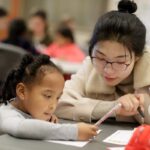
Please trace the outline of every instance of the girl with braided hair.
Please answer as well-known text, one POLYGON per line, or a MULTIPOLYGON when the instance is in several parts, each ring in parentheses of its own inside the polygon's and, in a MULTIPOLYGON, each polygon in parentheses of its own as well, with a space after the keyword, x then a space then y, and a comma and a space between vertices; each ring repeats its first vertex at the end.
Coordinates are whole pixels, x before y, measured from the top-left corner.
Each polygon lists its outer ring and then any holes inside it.
POLYGON ((64 79, 62 74, 60 70, 51 62, 49 57, 45 55, 33 56, 29 55, 25 55, 22 60, 19 67, 17 69, 13 69, 9 74, 4 85, 2 93, 2 99, 3 103, 0 109, 0 132, 2 133, 9 134, 16 137, 22 138, 26 138, 46 140, 51 140, 55 139, 64 140, 87 140, 92 137, 96 135, 97 128, 96 126, 83 123, 73 124, 58 124, 58 119, 54 114, 57 104, 59 97, 61 96, 64 85, 64 79))

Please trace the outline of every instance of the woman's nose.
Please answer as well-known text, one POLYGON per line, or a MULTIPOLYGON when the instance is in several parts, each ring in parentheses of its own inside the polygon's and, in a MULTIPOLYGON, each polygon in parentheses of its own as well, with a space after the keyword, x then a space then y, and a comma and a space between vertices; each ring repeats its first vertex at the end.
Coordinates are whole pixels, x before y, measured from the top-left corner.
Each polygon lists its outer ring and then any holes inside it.
POLYGON ((114 72, 112 68, 111 63, 110 65, 109 63, 105 65, 104 70, 105 73, 109 74, 114 72))

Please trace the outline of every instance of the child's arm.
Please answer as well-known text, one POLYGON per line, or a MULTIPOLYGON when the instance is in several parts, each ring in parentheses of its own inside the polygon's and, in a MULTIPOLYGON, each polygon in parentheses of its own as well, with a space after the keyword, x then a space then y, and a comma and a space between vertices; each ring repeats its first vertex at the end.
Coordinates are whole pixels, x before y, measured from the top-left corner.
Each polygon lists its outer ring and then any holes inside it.
POLYGON ((1 127, 2 132, 9 134, 16 137, 23 138, 38 139, 47 140, 51 139, 70 140, 77 140, 78 133, 78 129, 77 125, 73 124, 55 124, 53 123, 40 120, 32 119, 25 119, 18 117, 11 117, 9 118, 3 119, 1 123, 1 127))
POLYGON ((87 140, 91 138, 97 134, 97 128, 96 126, 83 123, 73 124, 55 124, 50 122, 34 119, 25 119, 23 116, 16 112, 10 111, 7 110, 7 111, 0 112, 0 131, 2 131, 4 133, 12 135, 16 137, 23 138, 33 139, 48 140, 87 140))

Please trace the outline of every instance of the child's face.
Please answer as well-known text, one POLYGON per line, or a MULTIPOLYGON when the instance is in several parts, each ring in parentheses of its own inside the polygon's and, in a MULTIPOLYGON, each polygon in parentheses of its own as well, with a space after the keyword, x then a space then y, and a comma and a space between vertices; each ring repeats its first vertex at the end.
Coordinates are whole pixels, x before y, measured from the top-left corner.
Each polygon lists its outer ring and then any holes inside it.
POLYGON ((24 100, 22 100, 24 107, 25 111, 31 115, 34 118, 42 120, 49 121, 56 108, 58 100, 62 93, 64 85, 64 80, 63 76, 59 73, 58 72, 55 72, 51 73, 47 73, 44 75, 42 80, 32 85, 31 88, 26 87, 25 89, 24 100))
POLYGON ((63 36, 59 33, 56 33, 55 36, 55 42, 59 45, 64 45, 70 43, 70 40, 67 38, 63 36))
POLYGON ((132 51, 131 55, 129 51, 126 47, 119 43, 114 41, 103 41, 99 42, 95 48, 94 48, 92 56, 96 58, 92 58, 93 63, 96 68, 97 71, 100 72, 100 73, 104 79, 104 80, 108 85, 113 86, 117 85, 118 84, 125 79, 130 75, 132 71, 136 60, 135 55, 132 51))

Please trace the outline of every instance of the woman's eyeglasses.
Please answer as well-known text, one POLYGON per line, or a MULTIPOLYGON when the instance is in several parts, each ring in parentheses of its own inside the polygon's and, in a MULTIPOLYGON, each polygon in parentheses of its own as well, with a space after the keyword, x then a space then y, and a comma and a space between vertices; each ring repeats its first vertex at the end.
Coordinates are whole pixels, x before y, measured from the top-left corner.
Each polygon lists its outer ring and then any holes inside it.
POLYGON ((112 69, 115 71, 125 71, 130 64, 128 64, 117 62, 111 62, 104 59, 103 59, 96 57, 90 57, 92 58, 92 62, 95 67, 100 69, 104 69, 107 65, 108 64, 110 64, 112 69))

